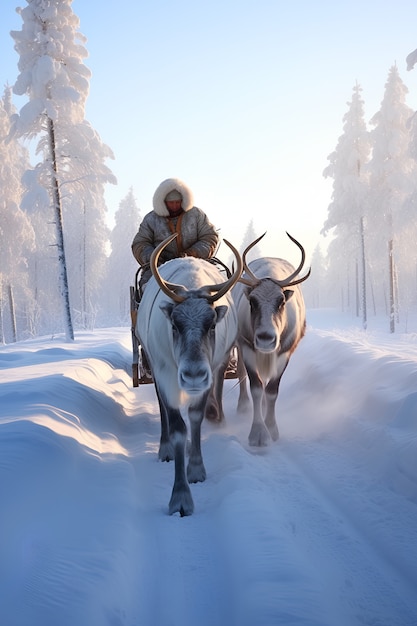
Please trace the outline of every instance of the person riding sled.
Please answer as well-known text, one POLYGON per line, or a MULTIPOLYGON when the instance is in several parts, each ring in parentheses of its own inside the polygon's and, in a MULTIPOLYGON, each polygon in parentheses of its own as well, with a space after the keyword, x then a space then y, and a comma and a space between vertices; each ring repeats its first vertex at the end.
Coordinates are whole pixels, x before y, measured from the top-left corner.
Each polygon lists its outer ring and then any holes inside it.
MULTIPOLYGON (((140 301, 145 286, 151 275, 149 262, 154 249, 163 241, 172 234, 177 233, 177 237, 164 249, 160 256, 159 263, 164 263, 169 260, 180 257, 191 256, 208 260, 213 257, 219 242, 219 236, 214 226, 203 211, 194 205, 193 194, 189 187, 182 181, 176 178, 167 178, 157 188, 153 197, 153 210, 145 215, 134 238, 131 246, 133 255, 141 267, 141 273, 137 297, 140 301)), ((146 358, 142 350, 142 365, 146 373, 145 378, 151 378, 146 358)))
POLYGON ((193 195, 189 187, 179 179, 170 178, 163 181, 156 190, 153 197, 153 210, 145 215, 132 242, 132 253, 142 268, 140 287, 144 286, 151 275, 149 263, 153 250, 170 235, 176 232, 178 235, 174 241, 165 248, 161 255, 160 264, 177 257, 192 256, 209 260, 215 253, 219 240, 218 233, 204 212, 193 204, 193 195))

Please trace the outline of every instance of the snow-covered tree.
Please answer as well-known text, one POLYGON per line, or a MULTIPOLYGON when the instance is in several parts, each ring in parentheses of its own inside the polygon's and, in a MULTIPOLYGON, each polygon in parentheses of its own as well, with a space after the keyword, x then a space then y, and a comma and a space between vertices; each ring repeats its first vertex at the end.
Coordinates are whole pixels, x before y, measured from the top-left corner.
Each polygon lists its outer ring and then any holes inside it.
POLYGON ((26 138, 36 143, 36 151, 39 161, 24 177, 27 188, 24 206, 34 208, 39 213, 38 220, 47 223, 54 222, 56 229, 55 237, 50 233, 49 246, 54 246, 57 251, 57 261, 61 299, 64 305, 65 331, 68 340, 74 338, 69 294, 79 293, 78 307, 84 325, 88 298, 94 302, 94 290, 87 295, 85 291, 101 281, 97 266, 104 267, 106 230, 104 216, 105 207, 103 198, 104 184, 116 181, 104 161, 112 156, 111 150, 102 143, 98 135, 84 118, 86 99, 88 95, 90 72, 82 61, 88 55, 84 46, 86 39, 78 30, 79 21, 71 9, 72 0, 28 0, 28 6, 19 10, 23 22, 22 31, 12 31, 16 51, 20 56, 18 65, 20 73, 14 86, 14 93, 28 96, 29 100, 14 117, 10 136, 26 138), (69 289, 67 276, 74 283, 69 289), (80 245, 85 254, 80 255, 80 245), (95 267, 90 266, 94 259, 95 267))
POLYGON ((323 296, 326 290, 327 278, 327 271, 326 260, 319 244, 315 248, 312 255, 311 264, 312 271, 310 277, 302 286, 303 295, 308 308, 318 308, 323 306, 323 296))
MULTIPOLYGON (((253 220, 251 219, 246 229, 242 242, 238 251, 242 254, 249 244, 250 244, 260 236, 260 233, 256 233, 254 227, 253 220)), ((262 256, 260 248, 260 244, 256 244, 250 251, 248 254, 246 261, 250 263, 250 260, 255 259, 262 256)))
POLYGON ((11 99, 11 88, 6 86, 3 98, 0 101, 0 341, 5 343, 6 335, 5 324, 6 302, 8 306, 8 316, 14 340, 19 330, 25 334, 31 326, 30 321, 24 317, 28 304, 32 299, 28 281, 28 256, 33 246, 33 230, 26 215, 19 207, 22 193, 21 175, 29 164, 28 152, 18 141, 4 142, 10 131, 10 118, 15 112, 11 99), (17 310, 13 310, 13 304, 17 310))
POLYGON ((373 237, 375 257, 380 257, 380 250, 387 245, 388 259, 387 267, 388 271, 387 280, 389 287, 389 307, 390 331, 394 333, 397 304, 395 295, 397 291, 395 261, 395 242, 402 225, 402 215, 404 204, 413 192, 416 166, 410 152, 410 140, 409 121, 413 113, 406 103, 407 88, 400 77, 396 65, 390 68, 380 109, 370 121, 374 128, 370 133, 372 145, 372 157, 368 165, 372 193, 368 219, 369 225, 369 234, 373 237))
POLYGON ((131 244, 136 233, 141 219, 140 211, 132 187, 124 199, 120 202, 119 207, 115 214, 115 224, 110 235, 111 252, 108 259, 106 284, 107 304, 107 319, 123 325, 128 322, 130 307, 130 300, 129 287, 134 284, 135 274, 139 267, 132 253, 131 244))
MULTIPOLYGON (((370 153, 370 143, 364 115, 364 103, 361 96, 362 87, 357 83, 354 87, 351 101, 348 105, 348 110, 343 118, 343 133, 340 137, 335 151, 328 157, 329 163, 323 173, 324 177, 333 177, 333 188, 332 201, 328 208, 328 216, 322 231, 326 235, 331 229, 338 245, 329 247, 329 253, 342 249, 344 253, 341 259, 346 265, 346 274, 349 278, 346 285, 355 286, 355 293, 359 295, 359 287, 357 283, 358 267, 361 267, 361 295, 363 324, 366 328, 366 296, 364 232, 364 226, 368 189, 368 179, 365 169, 370 153)), ((356 310, 359 311, 359 301, 356 297, 356 310)), ((351 294, 346 295, 350 300, 351 294)), ((336 258, 330 259, 334 263, 336 258)))
MULTIPOLYGON (((248 224, 246 230, 239 248, 239 252, 242 254, 250 243, 251 243, 260 236, 260 233, 256 233, 255 230, 253 220, 251 219, 248 224)), ((229 249, 227 247, 227 259, 222 258, 222 252, 224 252, 226 248, 224 243, 220 241, 220 245, 216 253, 216 258, 220 260, 221 263, 225 262, 225 268, 232 270, 234 263, 234 255, 230 253, 229 249)), ((260 247, 260 244, 256 244, 248 253, 245 261, 249 263, 252 260, 258 258, 262 255, 260 247)))
MULTIPOLYGON (((403 206, 402 217, 403 227, 399 234, 401 241, 401 246, 397 254, 402 265, 402 270, 405 276, 406 289, 402 292, 405 309, 415 308, 417 304, 417 247, 415 243, 417 239, 417 176, 414 177, 415 185, 414 189, 410 196, 405 202, 403 206)), ((417 112, 414 112, 408 123, 410 131, 410 154, 417 165, 417 112)), ((417 50, 415 50, 407 56, 407 70, 411 70, 417 62, 417 50)))

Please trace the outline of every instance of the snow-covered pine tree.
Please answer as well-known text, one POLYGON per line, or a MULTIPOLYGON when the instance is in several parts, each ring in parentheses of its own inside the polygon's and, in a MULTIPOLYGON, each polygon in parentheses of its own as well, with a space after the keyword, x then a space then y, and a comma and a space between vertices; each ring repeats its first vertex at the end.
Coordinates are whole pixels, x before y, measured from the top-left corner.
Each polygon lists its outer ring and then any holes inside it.
MULTIPOLYGON (((260 236, 260 233, 256 234, 254 226, 253 219, 251 219, 248 225, 243 238, 239 251, 242 254, 249 244, 251 243, 260 236)), ((256 244, 250 251, 246 260, 248 262, 261 256, 260 244, 256 244)))
MULTIPOLYGON (((367 324, 365 255, 364 240, 364 221, 366 217, 366 210, 368 190, 368 177, 365 169, 370 153, 370 142, 364 115, 364 102, 361 96, 361 87, 357 82, 353 89, 352 99, 343 118, 343 133, 339 138, 335 151, 327 157, 330 163, 323 172, 324 177, 333 177, 333 186, 332 201, 328 208, 328 216, 322 230, 323 235, 332 230, 335 238, 334 245, 329 246, 329 255, 330 273, 336 273, 343 284, 353 290, 354 295, 361 293, 361 304, 363 327, 367 324), (359 265, 361 269, 360 289, 358 282, 358 270, 359 265)), ((343 294, 344 301, 351 302, 352 293, 343 294)), ((359 314, 359 296, 357 296, 355 310, 359 314)))
POLYGON ((115 223, 110 235, 111 252, 108 259, 106 285, 108 319, 118 324, 127 324, 130 317, 130 298, 129 287, 134 284, 135 274, 139 267, 132 253, 131 246, 132 241, 138 229, 141 219, 140 210, 131 187, 126 196, 121 201, 115 215, 115 223))
MULTIPOLYGON (((409 197, 404 203, 401 215, 402 228, 399 233, 401 240, 401 246, 397 253, 404 277, 404 282, 406 286, 402 293, 403 305, 407 313, 410 310, 416 310, 417 302, 417 248, 415 244, 417 237, 417 176, 413 176, 414 187, 409 197)), ((417 111, 414 111, 412 116, 408 122, 408 127, 410 131, 410 153, 417 166, 417 111)), ((411 70, 417 62, 417 50, 415 50, 407 56, 407 70, 411 70)))
POLYGON ((28 151, 16 140, 6 143, 4 140, 10 132, 10 118, 15 112, 11 99, 11 88, 7 86, 3 96, 0 100, 0 342, 4 343, 16 335, 21 337, 25 336, 33 330, 30 318, 26 318, 26 313, 29 309, 34 293, 29 289, 28 276, 28 257, 34 243, 34 237, 33 230, 27 217, 20 207, 22 191, 21 177, 29 163, 28 151), (12 311, 12 296, 16 311, 12 311))
MULTIPOLYGON (((104 161, 113 155, 110 149, 102 143, 98 135, 84 118, 86 99, 88 95, 90 72, 82 61, 88 55, 84 46, 86 39, 78 30, 80 22, 71 9, 72 0, 28 0, 28 6, 19 10, 23 22, 22 31, 11 31, 20 58, 18 65, 20 73, 14 86, 14 93, 29 96, 29 101, 13 119, 11 136, 22 137, 37 142, 36 151, 40 162, 24 177, 27 187, 25 206, 36 206, 45 223, 55 222, 56 230, 55 241, 50 240, 48 245, 57 247, 60 294, 64 312, 66 339, 70 340, 74 338, 70 294, 79 294, 79 308, 83 324, 86 313, 83 309, 88 299, 85 293, 86 285, 81 282, 90 279, 88 289, 101 280, 97 270, 90 267, 89 262, 93 259, 104 267, 105 249, 107 231, 104 221, 104 183, 117 182, 104 161), (68 282, 69 268, 75 284, 69 289, 68 282), (69 221, 72 227, 72 238, 66 235, 69 221), (80 245, 86 254, 80 257, 80 245), (49 198, 47 202, 45 189, 49 198)), ((92 303, 95 297, 89 296, 92 303)))
POLYGON ((303 283, 302 291, 307 308, 320 308, 323 304, 324 299, 323 295, 326 291, 327 279, 327 261, 323 254, 323 253, 319 244, 314 249, 311 259, 311 266, 313 269, 312 276, 313 280, 310 279, 303 283))
POLYGON ((401 228, 400 220, 404 204, 414 189, 414 181, 416 170, 416 165, 410 154, 410 142, 409 121, 413 113, 406 103, 407 88, 400 77, 396 64, 390 68, 380 109, 371 119, 371 123, 374 127, 370 134, 372 146, 372 157, 368 165, 370 175, 371 197, 369 216, 369 233, 373 238, 373 253, 375 261, 380 257, 383 246, 387 246, 388 262, 385 266, 388 270, 388 281, 381 280, 382 284, 388 283, 390 332, 395 332, 395 319, 398 308, 395 262, 396 237, 401 228))

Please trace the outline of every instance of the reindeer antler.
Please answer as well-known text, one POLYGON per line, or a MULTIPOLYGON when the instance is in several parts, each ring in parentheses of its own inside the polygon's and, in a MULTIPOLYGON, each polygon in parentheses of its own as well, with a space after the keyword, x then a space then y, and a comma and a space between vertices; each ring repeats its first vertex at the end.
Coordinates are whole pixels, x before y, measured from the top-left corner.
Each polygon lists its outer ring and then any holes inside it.
MULTIPOLYGON (((178 303, 182 302, 186 297, 176 292, 186 289, 181 285, 166 282, 162 277, 159 272, 157 265, 158 260, 161 253, 164 248, 175 239, 178 233, 174 233, 159 244, 152 253, 150 261, 150 268, 156 281, 163 293, 173 300, 178 303)), ((208 292, 216 292, 212 295, 207 297, 208 301, 212 303, 219 299, 232 288, 241 276, 243 268, 243 261, 237 249, 228 241, 224 240, 236 257, 237 266, 234 272, 225 282, 204 287, 208 292)))
MULTIPOLYGON (((286 231, 287 236, 298 246, 301 251, 301 261, 299 265, 291 275, 282 280, 275 281, 282 287, 287 287, 296 285, 306 280, 310 276, 311 268, 308 271, 306 275, 296 280, 293 279, 299 274, 303 267, 305 260, 305 251, 303 246, 293 237, 286 231)), ((260 281, 249 268, 246 262, 246 256, 249 251, 263 238, 266 233, 263 234, 247 246, 242 255, 244 270, 248 277, 241 277, 238 281, 251 287, 260 281)))

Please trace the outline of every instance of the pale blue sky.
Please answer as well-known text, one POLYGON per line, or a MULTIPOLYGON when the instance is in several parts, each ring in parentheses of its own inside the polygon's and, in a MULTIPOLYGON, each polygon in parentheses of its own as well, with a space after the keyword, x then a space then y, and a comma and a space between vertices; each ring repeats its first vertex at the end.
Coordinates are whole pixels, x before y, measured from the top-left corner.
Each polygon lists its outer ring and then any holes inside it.
MULTIPOLYGON (((274 256, 290 255, 291 260, 298 263, 298 254, 287 253, 285 229, 305 243, 308 255, 315 249, 331 198, 331 182, 321 175, 342 131, 342 120, 356 80, 362 87, 367 121, 379 110, 389 69, 396 61, 401 77, 409 89, 408 105, 417 110, 417 69, 406 72, 405 56, 417 47, 417 4, 411 0, 399 0, 394 3, 360 0, 343 3, 329 1, 231 0, 125 1, 73 0, 72 9, 80 20, 80 30, 87 38, 88 59, 84 62, 93 71, 85 116, 114 152, 116 161, 108 163, 118 179, 118 187, 109 186, 105 196, 111 214, 132 186, 143 215, 151 209, 153 192, 162 180, 173 175, 183 179, 193 190, 196 204, 205 210, 224 236, 239 246, 250 218, 258 234, 267 230, 263 251, 274 256)), ((0 7, 0 79, 11 84, 16 80, 18 58, 8 31, 22 28, 14 7, 27 5, 23 0, 2 0, 0 7)), ((138 225, 132 225, 132 236, 138 225)))

